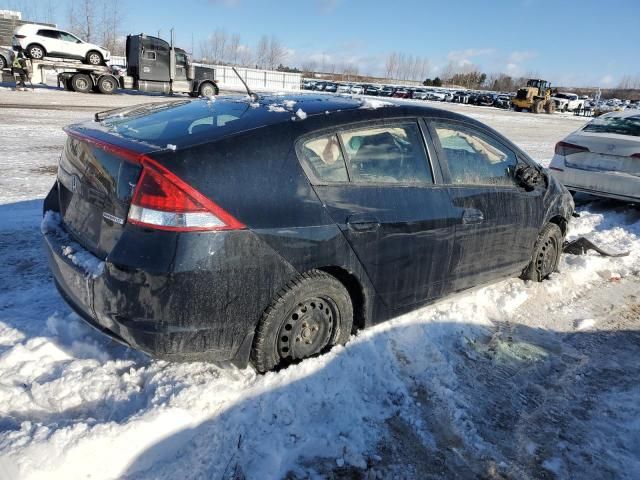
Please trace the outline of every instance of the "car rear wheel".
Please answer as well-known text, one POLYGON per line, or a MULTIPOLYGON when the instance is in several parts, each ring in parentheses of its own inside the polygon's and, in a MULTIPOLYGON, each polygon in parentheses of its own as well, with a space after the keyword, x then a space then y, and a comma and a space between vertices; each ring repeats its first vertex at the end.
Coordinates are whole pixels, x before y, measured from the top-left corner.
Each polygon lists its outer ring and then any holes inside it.
POLYGON ((86 61, 88 64, 97 66, 102 65, 104 60, 102 56, 99 52, 95 51, 91 51, 89 52, 88 52, 86 57, 86 61))
POLYGON ((548 223, 540 233, 534 247, 531 263, 527 266, 522 275, 523 280, 532 280, 540 282, 556 271, 562 251, 563 240, 563 236, 559 227, 552 223, 548 223))
POLYGON ((332 276, 322 271, 313 270, 292 281, 278 293, 272 303, 264 313, 256 332, 251 353, 251 359, 254 366, 259 372, 265 372, 325 352, 333 345, 346 343, 350 336, 353 324, 353 308, 349 293, 342 283, 332 276))
POLYGON ((39 60, 43 59, 46 55, 46 53, 45 49, 41 46, 36 44, 33 44, 28 46, 26 50, 29 57, 34 60, 39 60))
POLYGON ((8 64, 4 57, 2 56, 0 56, 0 71, 8 66, 8 64))

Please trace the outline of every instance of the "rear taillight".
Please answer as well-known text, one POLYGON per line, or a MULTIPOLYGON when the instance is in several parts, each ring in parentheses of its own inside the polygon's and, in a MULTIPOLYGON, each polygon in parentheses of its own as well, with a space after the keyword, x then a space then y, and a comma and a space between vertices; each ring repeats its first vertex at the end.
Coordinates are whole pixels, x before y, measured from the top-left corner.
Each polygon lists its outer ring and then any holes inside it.
POLYGON ((245 226, 213 202, 168 170, 147 157, 142 157, 143 170, 134 192, 128 216, 128 221, 133 224, 149 228, 174 231, 204 231, 241 229, 245 226))
POLYGON ((561 141, 556 144, 555 149, 555 154, 559 155, 566 156, 578 153, 589 152, 589 148, 578 145, 572 144, 567 142, 561 141))
POLYGON ((147 228, 174 231, 210 231, 244 229, 244 225, 211 200, 154 160, 145 155, 78 132, 65 127, 65 132, 71 137, 117 156, 128 162, 142 165, 142 172, 134 190, 128 216, 128 222, 147 228))

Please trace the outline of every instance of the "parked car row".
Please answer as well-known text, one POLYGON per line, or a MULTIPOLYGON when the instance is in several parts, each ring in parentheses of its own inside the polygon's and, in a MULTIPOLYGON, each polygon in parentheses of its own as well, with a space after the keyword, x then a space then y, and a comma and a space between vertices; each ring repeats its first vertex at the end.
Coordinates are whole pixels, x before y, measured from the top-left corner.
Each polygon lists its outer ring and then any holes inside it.
POLYGON ((373 84, 358 84, 307 80, 302 83, 302 89, 307 90, 322 91, 330 93, 364 94, 364 95, 408 99, 450 102, 510 108, 510 94, 493 92, 464 90, 453 91, 448 89, 438 88, 400 86, 373 84))

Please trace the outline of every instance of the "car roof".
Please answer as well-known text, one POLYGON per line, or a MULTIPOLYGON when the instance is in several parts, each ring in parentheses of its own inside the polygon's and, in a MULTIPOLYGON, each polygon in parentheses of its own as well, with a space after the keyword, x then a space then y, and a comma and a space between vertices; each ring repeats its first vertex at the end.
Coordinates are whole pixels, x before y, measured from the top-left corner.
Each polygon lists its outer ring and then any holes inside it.
POLYGON ((100 122, 89 122, 71 126, 70 130, 79 134, 95 138, 100 141, 116 142, 122 146, 141 153, 164 149, 166 145, 177 145, 180 149, 217 141, 227 137, 277 125, 294 124, 299 125, 292 130, 316 131, 364 121, 411 117, 436 117, 462 121, 492 131, 489 127, 475 120, 456 113, 414 103, 390 100, 380 100, 351 95, 335 94, 289 93, 261 95, 256 103, 244 95, 233 95, 216 97, 211 99, 203 98, 193 100, 171 101, 160 104, 148 104, 131 107, 126 112, 119 109, 107 113, 100 122), (214 130, 186 136, 183 132, 170 133, 158 141, 148 142, 123 132, 135 132, 139 122, 149 123, 154 121, 153 116, 160 122, 169 120, 190 122, 190 118, 197 119, 216 110, 224 116, 226 110, 239 117, 237 121, 230 122, 214 130))

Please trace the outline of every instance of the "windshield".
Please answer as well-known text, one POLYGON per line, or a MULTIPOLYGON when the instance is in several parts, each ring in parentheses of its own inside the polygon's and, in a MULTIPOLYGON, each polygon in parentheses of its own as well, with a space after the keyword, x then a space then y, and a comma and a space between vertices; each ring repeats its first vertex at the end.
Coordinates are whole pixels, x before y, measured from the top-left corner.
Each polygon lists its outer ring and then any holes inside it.
POLYGON ((584 127, 583 131, 595 133, 606 133, 640 137, 640 115, 633 115, 635 116, 621 117, 603 117, 595 119, 584 127))
POLYGON ((160 145, 180 143, 187 143, 192 144, 195 140, 211 134, 214 129, 222 129, 239 120, 250 107, 248 103, 243 101, 218 101, 214 102, 198 101, 186 101, 182 102, 169 102, 158 105, 150 104, 113 117, 107 117, 102 124, 112 133, 125 138, 160 145))

